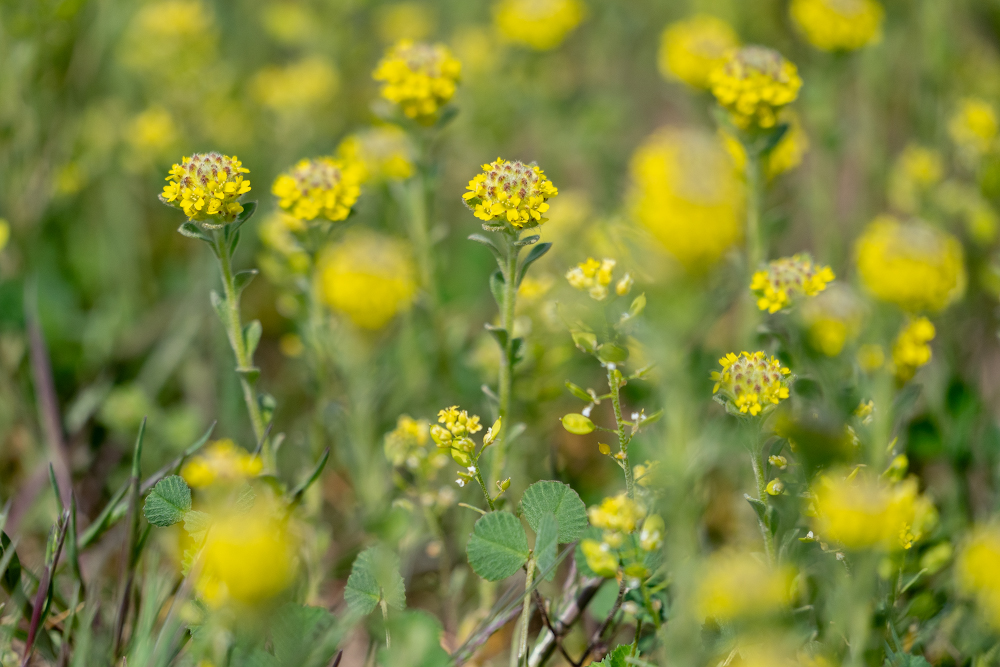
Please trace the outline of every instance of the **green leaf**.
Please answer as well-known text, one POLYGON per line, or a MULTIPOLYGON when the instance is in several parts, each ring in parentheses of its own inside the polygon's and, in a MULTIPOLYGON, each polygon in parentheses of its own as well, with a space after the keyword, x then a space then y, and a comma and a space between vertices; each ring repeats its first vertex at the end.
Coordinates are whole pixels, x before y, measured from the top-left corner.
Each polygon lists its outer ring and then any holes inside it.
POLYGON ((258 275, 259 271, 255 269, 251 269, 249 270, 241 271, 234 276, 234 285, 236 293, 239 294, 252 282, 254 278, 258 275))
POLYGON ((186 221, 178 227, 178 232, 182 235, 186 237, 211 243, 212 239, 202 231, 202 230, 197 224, 190 221, 186 221))
POLYGON ((553 513, 558 523, 558 543, 568 543, 579 539, 588 525, 586 508, 578 493, 568 485, 558 481, 544 480, 533 484, 525 490, 520 503, 520 511, 536 534, 540 532, 541 521, 546 514, 553 513))
POLYGON ((521 263, 517 273, 517 278, 515 282, 516 287, 520 285, 530 265, 546 254, 551 247, 553 243, 547 242, 535 245, 521 263))
POLYGON ((210 290, 210 301, 213 308, 220 320, 225 324, 227 320, 226 305, 225 299, 215 290, 210 290))
POLYGON ((631 304, 628 313, 630 317, 635 317, 641 314, 645 309, 647 301, 645 294, 643 293, 636 297, 631 304))
POLYGON ((325 608, 288 603, 281 607, 274 616, 269 628, 275 655, 284 667, 295 665, 327 665, 336 650, 335 642, 339 633, 334 615, 325 608))
POLYGON ((579 399, 589 403, 594 399, 581 387, 569 381, 566 381, 565 385, 569 392, 579 399))
POLYGON ((571 413, 563 416, 561 420, 565 430, 576 435, 585 435, 595 431, 595 425, 589 418, 577 413, 571 413))
POLYGON ((591 332, 583 331, 572 331, 571 334, 575 345, 581 350, 589 354, 593 354, 597 348, 597 340, 596 335, 591 332))
MULTIPOLYGON (((558 540, 558 522, 553 512, 547 512, 542 517, 537 528, 534 549, 534 555, 539 573, 544 573, 552 567, 556 560, 558 540)), ((555 572, 554 567, 545 577, 548 582, 554 578, 555 572)))
POLYGON ((239 489, 238 494, 234 503, 235 509, 237 514, 247 514, 252 510, 255 503, 256 495, 251 485, 247 482, 244 482, 239 489))
POLYGON ((607 654, 603 660, 597 663, 594 663, 594 667, 629 667, 626 659, 630 656, 631 650, 631 645, 620 645, 607 654))
POLYGON ((405 606, 405 584, 399 572, 400 561, 395 554, 380 546, 373 546, 360 553, 353 564, 351 573, 348 579, 344 595, 351 612, 366 615, 372 612, 383 598, 390 607, 402 610, 405 606))
POLYGON ((192 506, 191 491, 183 478, 177 475, 172 475, 161 480, 154 487, 146 499, 143 510, 144 515, 151 524, 162 527, 170 526, 181 521, 192 506))
POLYGON ((766 523, 767 511, 767 505, 762 501, 752 497, 748 494, 744 494, 745 498, 754 510, 760 520, 766 523))
POLYGON ((241 237, 241 231, 237 230, 233 232, 229 242, 228 251, 231 258, 234 255, 240 241, 241 237))
POLYGON ((248 359, 252 359, 262 337, 262 326, 259 320, 253 320, 244 327, 243 333, 246 346, 247 354, 248 359))
POLYGON ((532 235, 519 240, 513 244, 517 247, 524 247, 532 245, 536 243, 540 240, 540 235, 532 235))
MULTIPOLYGON (((229 225, 228 233, 235 234, 243 224, 253 216, 257 207, 257 201, 252 201, 242 203, 243 210, 237 217, 235 221, 229 225)), ((238 239, 235 240, 238 244, 238 239)))
POLYGON ((308 477, 289 494, 294 504, 300 502, 306 491, 320 476, 330 456, 330 449, 328 446, 324 451, 308 477))
POLYGON ((498 264, 502 266, 504 262, 504 257, 501 250, 492 239, 481 234, 473 234, 468 237, 468 239, 485 246, 489 249, 495 258, 498 264))
POLYGON ((402 614, 391 616, 388 626, 391 637, 391 647, 378 650, 378 665, 396 667, 447 667, 454 664, 452 658, 441 646, 442 627, 439 621, 427 612, 419 611, 407 611, 402 614))
POLYGON ((502 351, 506 350, 508 335, 506 329, 489 324, 485 324, 485 328, 496 340, 502 351))
POLYGON ((629 356, 628 348, 612 343, 604 343, 597 350, 597 355, 600 360, 606 363, 620 363, 626 361, 629 356))
POLYGON ((529 553, 526 534, 518 518, 508 512, 498 511, 483 515, 476 523, 467 545, 467 553, 470 566, 481 577, 489 581, 500 581, 512 575, 528 561, 529 553))
POLYGON ((184 513, 183 522, 184 531, 189 534, 194 542, 200 545, 206 534, 211 522, 211 518, 209 514, 194 510, 190 510, 184 513))
POLYGON ((499 308, 503 309, 505 282, 503 274, 499 269, 490 275, 490 290, 499 308))

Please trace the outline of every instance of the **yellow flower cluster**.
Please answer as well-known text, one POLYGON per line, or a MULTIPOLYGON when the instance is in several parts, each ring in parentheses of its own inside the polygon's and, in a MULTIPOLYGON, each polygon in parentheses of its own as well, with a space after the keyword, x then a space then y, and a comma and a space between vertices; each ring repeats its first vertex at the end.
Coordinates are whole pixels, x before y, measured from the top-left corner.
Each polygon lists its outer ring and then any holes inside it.
MULTIPOLYGON (((605 299, 608 294, 608 285, 613 281, 613 271, 616 264, 614 259, 606 258, 600 261, 589 257, 585 262, 579 264, 567 272, 566 278, 572 287, 581 290, 587 290, 591 298, 599 301, 605 299)), ((633 283, 630 274, 626 273, 615 287, 616 294, 622 296, 628 294, 633 283)))
POLYGON ((1000 557, 1000 529, 996 526, 982 526, 975 529, 959 553, 955 563, 956 578, 959 589, 967 595, 975 597, 982 611, 991 624, 1000 629, 1000 557))
POLYGON ((493 13, 495 24, 500 34, 509 41, 522 44, 536 50, 543 51, 555 48, 580 24, 585 14, 585 7, 580 0, 500 0, 494 7, 493 13))
POLYGON ((469 436, 478 432, 482 429, 479 416, 474 415, 470 416, 465 410, 459 411, 457 406, 452 406, 438 411, 438 423, 445 426, 434 425, 430 427, 430 434, 438 448, 450 450, 451 457, 460 465, 467 466, 471 465, 471 455, 475 450, 475 444, 469 436))
POLYGON ((283 67, 271 66, 264 68, 255 75, 251 83, 251 89, 256 100, 266 107, 278 112, 289 112, 318 106, 330 100, 338 87, 338 74, 331 64, 322 58, 310 57, 283 67))
MULTIPOLYGON (((762 168, 766 178, 772 179, 799 166, 810 147, 809 140, 798 115, 791 109, 787 108, 778 114, 778 123, 788 123, 788 128, 775 146, 763 157, 762 168)), ((726 147, 733 159, 738 170, 744 172, 746 165, 746 151, 742 143, 735 136, 720 127, 720 133, 726 147)))
POLYGON ((979 156, 989 151, 995 146, 1000 126, 996 111, 990 103, 978 98, 966 98, 961 100, 954 114, 949 121, 948 130, 952 139, 959 148, 970 156, 979 156))
POLYGON ((358 165, 360 182, 390 180, 406 180, 414 173, 414 149, 404 130, 396 125, 381 125, 347 136, 339 146, 336 154, 344 163, 358 165))
POLYGON ((818 49, 829 51, 852 51, 881 40, 881 27, 884 16, 884 9, 876 0, 792 0, 790 7, 791 18, 809 42, 818 49))
POLYGON ((235 156, 231 157, 212 152, 184 157, 181 164, 174 164, 166 179, 168 183, 159 197, 162 202, 182 210, 190 220, 203 222, 208 226, 219 226, 233 221, 244 210, 238 199, 251 190, 250 181, 244 179, 243 174, 250 173, 235 156))
POLYGON ((180 474, 191 488, 204 488, 218 483, 231 484, 255 477, 262 472, 262 462, 260 458, 239 447, 231 439, 224 439, 210 444, 201 454, 184 464, 180 474))
POLYGON ((907 213, 914 213, 919 210, 922 195, 930 190, 930 188, 940 182, 944 173, 943 159, 938 151, 914 144, 910 144, 901 153, 893 166, 889 180, 889 199, 894 208, 907 213))
POLYGON ((696 606, 701 617, 714 619, 720 622, 728 622, 751 616, 766 615, 786 608, 791 600, 791 589, 794 576, 792 571, 786 568, 772 568, 750 556, 733 552, 724 551, 713 554, 706 562, 695 592, 696 606))
POLYGON ((811 516, 813 528, 818 539, 835 543, 848 549, 858 550, 877 549, 881 550, 908 549, 928 530, 936 519, 936 510, 927 498, 919 494, 916 480, 911 478, 896 484, 889 484, 855 473, 845 477, 825 475, 818 478, 811 489, 811 505, 806 512, 811 516))
POLYGON ((341 242, 330 245, 321 252, 317 264, 317 285, 320 298, 329 308, 344 314, 358 327, 373 330, 381 329, 398 313, 410 307, 417 289, 413 265, 407 247, 398 240, 371 233, 360 232, 348 236, 341 242))
POLYGON ((170 113, 162 107, 155 106, 147 109, 133 118, 127 132, 128 141, 135 151, 148 155, 158 156, 176 142, 178 134, 176 125, 170 113))
POLYGON ((198 0, 163 0, 143 5, 131 19, 123 37, 121 58, 125 65, 133 70, 147 75, 158 83, 184 84, 186 79, 215 58, 216 32, 212 15, 203 3, 198 0))
POLYGON ((725 21, 709 15, 697 15, 690 18, 672 23, 665 28, 661 36, 658 63, 661 74, 666 78, 679 80, 695 88, 706 89, 710 87, 709 77, 713 70, 724 62, 726 54, 739 46, 739 39, 734 29, 725 21))
POLYGON ((289 171, 278 176, 272 186, 272 193, 279 198, 279 206, 297 219, 310 221, 322 216, 331 221, 345 220, 360 195, 360 172, 356 165, 345 161, 327 157, 312 159, 303 159, 289 171))
POLYGON ((431 443, 430 432, 430 425, 428 421, 414 419, 404 414, 398 418, 396 428, 384 437, 384 451, 387 458, 394 466, 407 468, 413 472, 428 476, 445 465, 447 458, 441 451, 427 447, 431 443))
POLYGON ((638 148, 632 158, 630 168, 632 183, 630 206, 634 218, 653 235, 679 263, 692 272, 706 268, 718 260, 727 249, 741 240, 743 231, 744 188, 731 159, 726 153, 717 137, 696 130, 664 129, 652 135, 638 148))
POLYGON ((962 295, 966 284, 963 250, 959 241, 947 233, 922 223, 903 224, 891 216, 880 216, 874 220, 856 242, 855 250, 858 270, 865 287, 878 299, 896 304, 910 312, 939 312, 962 295))
POLYGON ((629 498, 624 492, 614 497, 605 498, 600 505, 590 507, 587 512, 591 525, 604 530, 604 542, 615 548, 620 547, 625 536, 636 531, 642 521, 646 516, 646 508, 637 502, 629 498))
POLYGON ((791 305, 794 300, 802 296, 814 296, 825 290, 827 286, 835 277, 831 267, 816 265, 808 254, 798 254, 791 257, 781 258, 770 262, 767 269, 756 272, 753 276, 750 288, 757 298, 758 309, 774 313, 791 305))
POLYGON ((777 121, 777 112, 797 98, 802 82, 795 66, 776 51, 761 46, 747 46, 730 51, 725 61, 710 74, 711 90, 719 104, 729 112, 734 124, 742 130, 753 127, 768 128, 774 127, 777 121))
POLYGON ((908 322, 898 336, 893 346, 892 357, 896 375, 901 381, 906 381, 912 378, 917 369, 927 364, 931 360, 932 352, 929 344, 934 338, 936 333, 934 325, 925 317, 917 317, 908 322))
POLYGON ((477 175, 469 183, 463 197, 466 206, 475 212, 476 217, 487 222, 499 219, 519 228, 540 225, 548 220, 543 216, 549 209, 548 199, 558 195, 558 191, 537 165, 498 159, 494 162, 482 165, 483 173, 477 175))
POLYGON ((415 43, 410 40, 401 40, 390 49, 374 71, 373 78, 382 83, 381 94, 383 98, 399 106, 405 115, 420 122, 429 124, 433 122, 437 111, 453 97, 461 71, 461 64, 444 44, 415 43))
POLYGON ((790 370, 773 357, 768 358, 765 352, 759 351, 751 353, 744 351, 738 356, 732 352, 719 360, 722 370, 712 372, 711 377, 716 382, 713 391, 725 404, 744 414, 757 415, 767 411, 789 396, 788 382, 790 370))
MULTIPOLYGON (((624 492, 614 497, 605 498, 600 505, 588 508, 588 515, 591 525, 603 530, 602 540, 588 539, 582 540, 580 546, 588 565, 596 574, 606 577, 616 576, 620 561, 620 557, 617 550, 622 546, 627 536, 638 531, 638 544, 640 549, 646 552, 656 551, 662 547, 665 525, 661 517, 654 514, 648 515, 647 510, 642 504, 629 498, 624 492)), ((626 568, 626 572, 641 576, 646 570, 640 563, 632 567, 626 568)))
POLYGON ((848 341, 853 340, 860 332, 863 316, 861 304, 849 288, 834 284, 822 293, 804 303, 801 310, 802 318, 807 328, 809 341, 815 349, 830 357, 838 356, 848 341))

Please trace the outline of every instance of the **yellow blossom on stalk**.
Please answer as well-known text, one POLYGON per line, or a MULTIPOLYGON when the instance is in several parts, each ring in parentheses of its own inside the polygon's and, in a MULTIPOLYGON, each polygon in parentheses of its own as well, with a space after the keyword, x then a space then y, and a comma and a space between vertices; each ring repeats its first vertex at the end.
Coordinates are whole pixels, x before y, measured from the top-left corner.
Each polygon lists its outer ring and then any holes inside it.
POLYGON ((494 22, 500 34, 509 41, 525 45, 539 51, 551 50, 559 45, 583 20, 586 8, 580 0, 500 0, 493 7, 494 22))
POLYGON ((172 117, 168 111, 162 107, 154 106, 140 113, 129 123, 127 131, 127 140, 137 152, 157 154, 171 147, 177 141, 177 129, 172 117))
POLYGON ((816 265, 808 254, 798 254, 791 257, 781 258, 770 262, 767 269, 756 272, 753 276, 750 288, 757 298, 758 309, 774 313, 791 305, 793 301, 803 296, 815 296, 826 289, 828 283, 832 282, 835 277, 831 267, 816 265))
POLYGON ((964 98, 959 104, 948 125, 948 130, 952 139, 961 150, 972 157, 978 156, 987 152, 995 146, 1000 126, 996 111, 991 103, 978 98, 964 98))
POLYGON ((342 141, 337 150, 338 157, 345 163, 357 165, 359 172, 359 177, 362 182, 373 180, 406 180, 412 175, 414 168, 414 147, 403 129, 395 125, 381 125, 348 136, 342 141))
POLYGON ((343 241, 328 246, 322 251, 317 261, 316 280, 320 300, 332 309, 345 315, 358 327, 373 330, 382 329, 397 313, 407 310, 412 303, 417 289, 413 265, 407 247, 398 240, 368 232, 360 232, 348 235, 343 241))
POLYGON ((384 451, 387 459, 395 466, 400 467, 404 466, 412 471, 426 474, 432 474, 434 470, 441 468, 447 460, 441 451, 428 447, 431 442, 429 421, 423 420, 417 420, 402 414, 398 419, 396 428, 385 436, 384 443, 384 451))
POLYGON ((272 187, 273 194, 279 198, 279 206, 296 218, 302 220, 314 220, 321 216, 333 222, 346 219, 360 194, 360 174, 357 166, 349 162, 332 158, 303 159, 289 171, 278 176, 272 187))
POLYGON ((809 42, 818 49, 829 51, 851 51, 879 41, 882 34, 881 29, 884 13, 882 6, 874 0, 792 0, 790 7, 791 18, 809 42))
POLYGON ((619 556, 608 544, 598 540, 590 539, 583 539, 580 543, 580 547, 588 566, 595 574, 608 578, 615 577, 617 573, 619 564, 619 556))
POLYGON ((219 483, 231 484, 255 477, 262 471, 262 462, 260 458, 239 447, 229 438, 209 444, 202 453, 188 461, 181 470, 181 475, 191 488, 203 488, 219 483))
POLYGON ((650 552, 657 551, 662 547, 665 530, 665 525, 663 519, 658 515, 654 514, 649 516, 644 520, 638 536, 640 548, 645 551, 650 552))
POLYGON ((730 50, 739 47, 739 39, 734 29, 725 21, 709 15, 697 15, 692 17, 669 24, 664 30, 661 36, 658 63, 661 74, 667 79, 676 79, 696 88, 705 89, 710 88, 709 77, 715 68, 723 63, 726 55, 730 50))
POLYGON ((890 201, 894 208, 913 214, 919 210, 921 202, 921 196, 941 181, 944 174, 943 158, 938 151, 915 144, 909 144, 898 157, 890 173, 888 191, 890 201))
POLYGON ((212 226, 219 226, 233 221, 244 210, 238 199, 251 190, 250 181, 243 178, 249 172, 235 156, 231 157, 212 152, 184 157, 181 164, 174 164, 167 178, 168 182, 159 198, 164 203, 182 210, 190 220, 202 222, 212 226))
POLYGON ((312 57, 283 67, 271 66, 264 68, 255 75, 251 83, 251 89, 256 99, 266 107, 279 112, 288 112, 317 106, 329 101, 336 91, 338 84, 338 75, 333 66, 322 58, 312 57))
POLYGON ((983 614, 991 624, 1000 629, 1000 556, 1000 529, 996 526, 981 526, 974 529, 960 550, 955 562, 955 570, 958 587, 965 594, 975 598, 983 614))
POLYGON ((846 476, 836 475, 821 475, 813 485, 811 492, 811 505, 807 513, 812 517, 813 528, 818 538, 853 550, 880 549, 887 550, 908 549, 927 532, 936 520, 936 510, 927 498, 919 494, 914 477, 892 485, 857 473, 846 476))
POLYGON ((591 525, 604 530, 603 541, 613 548, 620 547, 625 536, 636 531, 646 515, 646 508, 637 502, 629 498, 625 492, 613 497, 605 498, 600 505, 590 507, 587 512, 591 525))
POLYGON ((732 352, 719 360, 723 370, 712 372, 711 376, 715 383, 713 394, 729 408, 744 414, 748 413, 753 416, 767 412, 789 396, 789 382, 790 370, 773 357, 768 358, 765 352, 759 351, 751 353, 744 351, 738 356, 732 352))
POLYGON ((558 191, 536 164, 525 164, 519 161, 509 161, 498 158, 494 162, 482 165, 483 173, 477 175, 469 183, 463 197, 466 206, 475 212, 476 217, 487 222, 498 219, 519 228, 538 225, 548 221, 544 214, 550 209, 547 200, 558 195, 558 191))
POLYGON ((692 272, 704 269, 717 261, 726 250, 741 240, 743 231, 744 187, 732 162, 717 137, 699 130, 662 129, 650 137, 634 152, 630 168, 632 184, 630 196, 630 208, 635 219, 653 235, 679 263, 692 272))
POLYGON ((912 378, 917 369, 927 364, 931 360, 932 352, 929 343, 934 339, 936 331, 934 325, 925 317, 919 317, 910 320, 900 333, 893 346, 892 357, 896 375, 901 381, 906 381, 912 378))
POLYGON ((743 130, 753 127, 768 128, 774 127, 777 121, 777 111, 797 99, 802 83, 795 66, 776 51, 761 46, 747 46, 731 50, 724 61, 710 75, 711 90, 719 104, 728 111, 735 125, 743 130))
POLYGON ((749 555, 732 552, 719 552, 711 556, 706 562, 695 592, 696 605, 700 616, 726 622, 753 615, 766 615, 784 609, 791 601, 791 588, 794 575, 790 569, 770 567, 749 555))
POLYGON ((893 217, 883 215, 874 220, 856 242, 855 249, 857 266, 863 285, 878 299, 896 304, 909 312, 938 312, 963 295, 966 283, 963 250, 959 241, 949 234, 924 223, 903 224, 893 217))
POLYGON ((519 302, 532 303, 537 301, 545 295, 551 289, 555 282, 552 276, 544 272, 536 277, 525 275, 518 289, 518 293, 519 302))
POLYGON ((616 264, 616 260, 607 258, 600 261, 593 258, 589 258, 566 273, 566 278, 572 287, 581 290, 587 290, 592 298, 599 301, 605 299, 608 294, 608 286, 613 280, 613 271, 616 264))
MULTIPOLYGON (((762 163, 763 172, 768 179, 772 179, 799 166, 810 147, 808 137, 801 123, 799 116, 794 110, 787 108, 778 114, 778 123, 788 123, 788 128, 775 146, 764 157, 762 163)), ((720 134, 727 150, 731 155, 738 170, 744 172, 746 165, 746 152, 742 143, 735 136, 720 127, 720 134)))
POLYGON ((373 78, 382 83, 381 94, 388 101, 398 105, 407 117, 429 124, 434 121, 436 112, 453 97, 461 71, 461 64, 444 44, 416 43, 410 40, 400 40, 386 54, 373 73, 373 78))
POLYGON ((804 303, 801 310, 802 319, 807 329, 809 342, 817 350, 830 357, 838 356, 848 341, 855 339, 860 332, 863 315, 863 309, 857 298, 849 288, 835 283, 822 293, 804 303))
POLYGON ((138 10, 129 23, 124 33, 120 56, 125 65, 133 70, 147 75, 158 83, 191 84, 185 80, 214 59, 217 33, 212 16, 205 4, 198 0, 163 0, 145 4, 138 10))
MULTIPOLYGON (((458 406, 452 406, 438 411, 438 422, 441 426, 436 424, 430 427, 430 434, 437 447, 448 450, 455 461, 464 466, 471 466, 471 455, 475 450, 475 443, 469 436, 478 432, 482 429, 479 416, 469 414, 464 410, 459 411, 458 406)), ((487 436, 484 440, 484 446, 491 444, 500 428, 499 421, 488 431, 487 436)))

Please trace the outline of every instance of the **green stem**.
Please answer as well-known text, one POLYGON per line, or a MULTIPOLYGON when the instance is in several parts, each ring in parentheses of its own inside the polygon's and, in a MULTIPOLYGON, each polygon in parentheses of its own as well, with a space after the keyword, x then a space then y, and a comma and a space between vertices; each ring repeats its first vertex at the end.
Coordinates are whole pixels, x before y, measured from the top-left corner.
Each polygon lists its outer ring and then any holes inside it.
POLYGON ((524 597, 521 619, 521 626, 517 656, 519 663, 527 651, 527 640, 529 628, 531 597, 528 593, 532 587, 535 570, 535 562, 534 558, 530 558, 527 564, 527 571, 525 585, 525 589, 526 593, 524 597))
POLYGON ((608 381, 616 423, 616 433, 618 438, 621 461, 625 476, 628 497, 634 500, 634 487, 633 472, 629 462, 628 451, 631 436, 626 434, 625 425, 621 409, 620 398, 621 374, 617 369, 609 366, 608 371, 608 381))
POLYGON ((385 627, 386 645, 387 649, 391 648, 391 641, 388 620, 388 612, 387 603, 383 595, 380 600, 380 606, 385 627))
POLYGON ((239 296, 236 289, 231 256, 228 245, 223 239, 219 231, 214 231, 214 249, 219 262, 224 291, 224 304, 223 321, 230 344, 236 357, 238 374, 254 433, 258 442, 263 441, 261 455, 264 474, 275 473, 275 463, 269 440, 264 437, 266 426, 262 415, 255 388, 256 380, 249 375, 253 365, 248 352, 239 310, 239 296))
POLYGON ((747 157, 745 171, 747 190, 747 198, 746 205, 747 223, 746 234, 748 271, 751 276, 756 271, 764 256, 762 235, 760 227, 762 189, 761 178, 761 159, 759 153, 749 146, 744 146, 747 157))
POLYGON ((499 394, 499 416, 504 426, 496 443, 493 461, 493 478, 500 480, 503 476, 509 433, 511 433, 513 424, 510 418, 512 395, 514 359, 514 324, 517 289, 516 280, 519 248, 515 244, 518 232, 504 232, 503 237, 506 242, 506 265, 503 272, 504 281, 503 304, 501 311, 501 328, 506 331, 506 344, 502 352, 499 374, 498 390, 499 394))
MULTIPOLYGON (((758 500, 766 505, 768 496, 766 489, 767 484, 763 470, 763 448, 759 440, 759 429, 751 448, 751 460, 757 488, 758 500)), ((758 523, 765 546, 765 550, 769 563, 774 563, 774 552, 773 537, 767 520, 758 516, 758 523)))
POLYGON ((482 476, 480 467, 478 461, 474 464, 476 469, 475 477, 483 492, 490 510, 491 511, 495 511, 495 506, 490 494, 487 486, 482 476))

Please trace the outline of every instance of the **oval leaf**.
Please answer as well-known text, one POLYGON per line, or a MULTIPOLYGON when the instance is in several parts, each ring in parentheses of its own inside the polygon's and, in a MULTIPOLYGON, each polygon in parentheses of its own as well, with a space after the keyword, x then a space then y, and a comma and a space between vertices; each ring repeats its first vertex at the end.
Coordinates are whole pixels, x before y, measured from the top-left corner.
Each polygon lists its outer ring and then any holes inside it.
POLYGON ((164 478, 157 483, 146 499, 143 510, 144 515, 151 524, 162 527, 170 526, 183 520, 185 513, 191 509, 192 502, 190 489, 182 477, 175 475, 164 478))
POLYGON ((344 595, 351 612, 366 615, 372 612, 383 598, 390 607, 402 610, 405 606, 405 584, 399 572, 399 559, 395 554, 378 546, 373 546, 360 553, 352 566, 352 571, 347 582, 344 595))
POLYGON ((467 553, 470 565, 479 576, 489 581, 500 581, 516 573, 527 561, 529 554, 526 534, 518 518, 507 512, 499 511, 486 514, 477 521, 467 546, 467 553))
POLYGON ((558 543, 568 543, 579 539, 588 525, 585 505, 577 493, 568 485, 558 481, 544 480, 533 484, 526 489, 520 502, 520 511, 536 534, 540 533, 540 528, 543 517, 549 513, 554 515, 558 524, 558 543))

